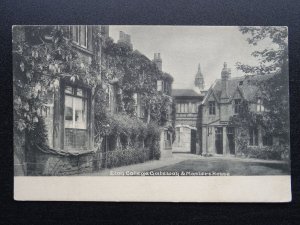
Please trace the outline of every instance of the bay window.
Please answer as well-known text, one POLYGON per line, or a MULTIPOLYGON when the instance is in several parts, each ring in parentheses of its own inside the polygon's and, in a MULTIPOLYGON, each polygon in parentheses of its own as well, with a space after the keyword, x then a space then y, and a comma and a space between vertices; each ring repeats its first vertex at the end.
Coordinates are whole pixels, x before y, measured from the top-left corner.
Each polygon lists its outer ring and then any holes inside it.
POLYGON ((87 140, 88 136, 87 129, 87 119, 88 115, 87 110, 88 110, 87 103, 88 105, 87 96, 87 92, 85 89, 70 87, 72 86, 66 86, 64 91, 65 95, 64 100, 65 105, 64 110, 64 117, 65 139, 64 146, 66 150, 71 149, 83 150, 87 148, 87 140))

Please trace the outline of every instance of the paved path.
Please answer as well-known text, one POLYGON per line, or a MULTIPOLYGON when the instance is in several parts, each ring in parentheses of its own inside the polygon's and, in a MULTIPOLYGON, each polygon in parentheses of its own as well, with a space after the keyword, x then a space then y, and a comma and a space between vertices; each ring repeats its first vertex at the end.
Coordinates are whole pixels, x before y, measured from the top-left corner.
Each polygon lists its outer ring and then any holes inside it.
POLYGON ((242 165, 248 163, 253 163, 257 165, 261 164, 268 165, 285 164, 281 161, 252 159, 247 159, 231 157, 220 157, 216 156, 212 157, 203 157, 198 155, 182 153, 176 153, 171 156, 173 157, 158 160, 148 161, 148 162, 131 165, 108 169, 103 170, 96 172, 83 174, 79 174, 79 176, 106 176, 114 174, 123 173, 127 171, 136 171, 141 172, 155 170, 155 171, 160 170, 165 170, 169 171, 174 169, 175 171, 180 170, 181 164, 183 171, 186 165, 192 165, 197 168, 195 168, 196 171, 199 164, 203 170, 203 166, 208 165, 207 168, 211 165, 215 165, 224 164, 224 162, 229 165, 234 164, 242 165))
POLYGON ((139 172, 147 171, 155 169, 162 167, 169 166, 186 160, 195 158, 199 158, 200 156, 193 155, 189 154, 181 154, 179 155, 174 153, 172 157, 158 160, 148 161, 144 163, 135 164, 126 166, 119 167, 108 169, 102 170, 98 172, 88 173, 84 174, 80 174, 80 176, 100 176, 111 175, 112 172, 117 173, 117 172, 132 171, 141 171, 139 172))

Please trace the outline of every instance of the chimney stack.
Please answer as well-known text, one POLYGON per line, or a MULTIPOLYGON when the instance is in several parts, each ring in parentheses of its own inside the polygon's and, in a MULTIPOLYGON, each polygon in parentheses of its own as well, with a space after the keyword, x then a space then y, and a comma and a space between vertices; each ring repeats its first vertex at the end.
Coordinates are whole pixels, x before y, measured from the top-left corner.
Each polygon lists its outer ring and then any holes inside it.
POLYGON ((156 65, 159 70, 162 71, 162 60, 160 56, 160 53, 154 53, 154 60, 153 61, 156 65))
POLYGON ((130 49, 134 49, 133 48, 131 41, 131 37, 130 35, 125 33, 126 32, 120 31, 119 34, 119 38, 118 43, 122 43, 130 47, 130 49))
POLYGON ((222 86, 221 99, 227 99, 229 98, 228 93, 228 81, 231 76, 231 69, 227 68, 227 64, 225 61, 224 64, 221 74, 221 84, 222 86))

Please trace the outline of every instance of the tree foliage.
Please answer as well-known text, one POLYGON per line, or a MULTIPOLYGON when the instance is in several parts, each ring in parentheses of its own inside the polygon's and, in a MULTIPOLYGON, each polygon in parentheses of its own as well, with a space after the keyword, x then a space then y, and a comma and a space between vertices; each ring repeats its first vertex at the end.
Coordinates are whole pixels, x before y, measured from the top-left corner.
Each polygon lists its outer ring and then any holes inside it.
MULTIPOLYGON (((100 85, 99 75, 99 63, 96 58, 92 60, 91 64, 87 64, 80 59, 72 44, 68 34, 68 26, 15 26, 13 29, 13 79, 14 101, 14 126, 18 131, 27 130, 32 130, 38 121, 44 106, 47 102, 47 96, 55 91, 59 87, 60 79, 66 79, 72 82, 82 82, 93 88, 100 85)), ((94 33, 95 37, 95 46, 99 47, 102 40, 100 31, 94 33)))
MULTIPOLYGON (((155 122, 160 125, 164 125, 166 122, 165 116, 168 110, 168 105, 171 101, 170 97, 158 92, 156 88, 157 80, 164 80, 172 84, 173 79, 169 74, 159 71, 155 64, 145 56, 136 50, 132 51, 128 46, 121 43, 115 43, 109 38, 105 43, 103 50, 102 70, 101 71, 102 80, 107 83, 114 83, 114 85, 117 89, 117 105, 118 112, 122 113, 123 112, 131 116, 134 116, 135 108, 134 109, 135 104, 133 96, 136 92, 140 95, 142 107, 145 109, 145 118, 149 116, 150 120, 155 122)), ((98 119, 105 118, 104 113, 100 110, 95 113, 101 114, 98 119)), ((100 104, 105 104, 103 99, 98 101, 100 104)), ((100 92, 99 93, 99 97, 104 96, 100 92)), ((102 105, 98 108, 106 108, 102 105)))
MULTIPOLYGON (((258 83, 259 88, 262 92, 262 101, 266 109, 264 113, 261 114, 261 119, 255 122, 266 128, 266 131, 271 135, 279 137, 282 142, 288 144, 289 142, 289 116, 288 73, 288 34, 287 27, 240 27, 239 30, 248 37, 247 40, 250 45, 257 45, 262 42, 271 43, 269 48, 266 48, 262 50, 253 52, 251 55, 259 60, 259 66, 251 66, 240 63, 237 63, 237 68, 248 74, 254 74, 263 76, 263 75, 272 73, 274 76, 258 83)), ((253 121, 258 115, 254 113, 249 114, 243 118, 248 121, 253 121)), ((239 115, 242 117, 246 115, 239 115)))

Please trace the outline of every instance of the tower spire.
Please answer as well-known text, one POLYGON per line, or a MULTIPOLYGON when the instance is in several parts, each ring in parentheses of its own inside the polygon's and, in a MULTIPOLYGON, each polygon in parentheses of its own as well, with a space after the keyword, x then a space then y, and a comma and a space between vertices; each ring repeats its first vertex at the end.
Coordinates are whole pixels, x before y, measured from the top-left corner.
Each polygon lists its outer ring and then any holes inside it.
POLYGON ((204 89, 204 80, 203 75, 201 71, 200 62, 198 65, 198 70, 196 74, 194 83, 196 88, 200 91, 204 89))

